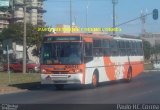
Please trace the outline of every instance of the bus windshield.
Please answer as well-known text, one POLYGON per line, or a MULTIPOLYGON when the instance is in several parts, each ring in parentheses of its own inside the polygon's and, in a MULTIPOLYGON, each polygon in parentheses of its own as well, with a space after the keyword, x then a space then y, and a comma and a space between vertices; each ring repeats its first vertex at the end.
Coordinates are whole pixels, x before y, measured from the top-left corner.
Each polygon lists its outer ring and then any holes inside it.
POLYGON ((81 64, 82 60, 82 43, 78 42, 62 42, 56 43, 58 42, 54 43, 53 42, 51 43, 44 43, 42 47, 41 62, 41 64, 81 64))

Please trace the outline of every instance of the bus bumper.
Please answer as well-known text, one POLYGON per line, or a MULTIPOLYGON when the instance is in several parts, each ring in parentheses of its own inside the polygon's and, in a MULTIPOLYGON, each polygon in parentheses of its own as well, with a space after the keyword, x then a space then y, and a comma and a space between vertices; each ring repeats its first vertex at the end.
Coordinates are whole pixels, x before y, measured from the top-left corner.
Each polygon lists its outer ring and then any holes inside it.
POLYGON ((82 84, 82 75, 83 77, 82 73, 77 73, 75 74, 41 74, 41 84, 82 84))

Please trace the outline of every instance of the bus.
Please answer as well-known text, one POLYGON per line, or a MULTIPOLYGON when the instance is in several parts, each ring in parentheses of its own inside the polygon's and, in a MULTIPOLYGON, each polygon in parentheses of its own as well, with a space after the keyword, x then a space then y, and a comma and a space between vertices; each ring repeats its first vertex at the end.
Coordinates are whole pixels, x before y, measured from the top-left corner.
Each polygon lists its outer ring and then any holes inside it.
POLYGON ((50 34, 44 37, 42 46, 41 51, 40 59, 41 67, 41 84, 54 84, 57 89, 62 89, 65 85, 70 84, 91 85, 92 87, 96 87, 102 82, 124 79, 127 82, 131 82, 132 78, 143 72, 144 68, 144 60, 142 40, 140 39, 133 38, 113 37, 108 35, 102 34, 96 34, 74 33, 61 33, 57 34, 50 34))

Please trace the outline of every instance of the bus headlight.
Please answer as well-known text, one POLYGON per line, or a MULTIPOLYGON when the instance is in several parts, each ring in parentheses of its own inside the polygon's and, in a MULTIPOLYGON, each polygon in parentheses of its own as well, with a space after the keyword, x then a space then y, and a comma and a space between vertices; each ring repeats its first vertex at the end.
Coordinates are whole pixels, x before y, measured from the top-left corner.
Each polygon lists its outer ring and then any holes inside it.
POLYGON ((82 69, 74 69, 76 70, 72 70, 77 73, 79 72, 82 72, 82 69))
POLYGON ((44 70, 43 68, 41 71, 42 74, 45 74, 46 72, 45 68, 44 70))

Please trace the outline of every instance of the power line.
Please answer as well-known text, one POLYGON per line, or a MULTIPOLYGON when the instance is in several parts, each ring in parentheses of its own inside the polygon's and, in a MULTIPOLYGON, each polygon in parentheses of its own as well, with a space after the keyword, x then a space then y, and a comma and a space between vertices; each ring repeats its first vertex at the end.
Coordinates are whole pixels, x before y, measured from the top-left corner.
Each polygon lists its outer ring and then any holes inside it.
MULTIPOLYGON (((69 0, 52 0, 52 2, 71 2, 69 0)), ((97 0, 99 1, 95 0, 88 0, 89 1, 91 2, 92 1, 96 2, 95 1, 97 2, 102 1, 112 1, 110 0, 97 0)), ((83 2, 87 0, 85 0, 73 0, 72 2, 82 2, 83 1, 83 2)))
POLYGON ((70 0, 70 33, 72 33, 72 0, 70 0))

